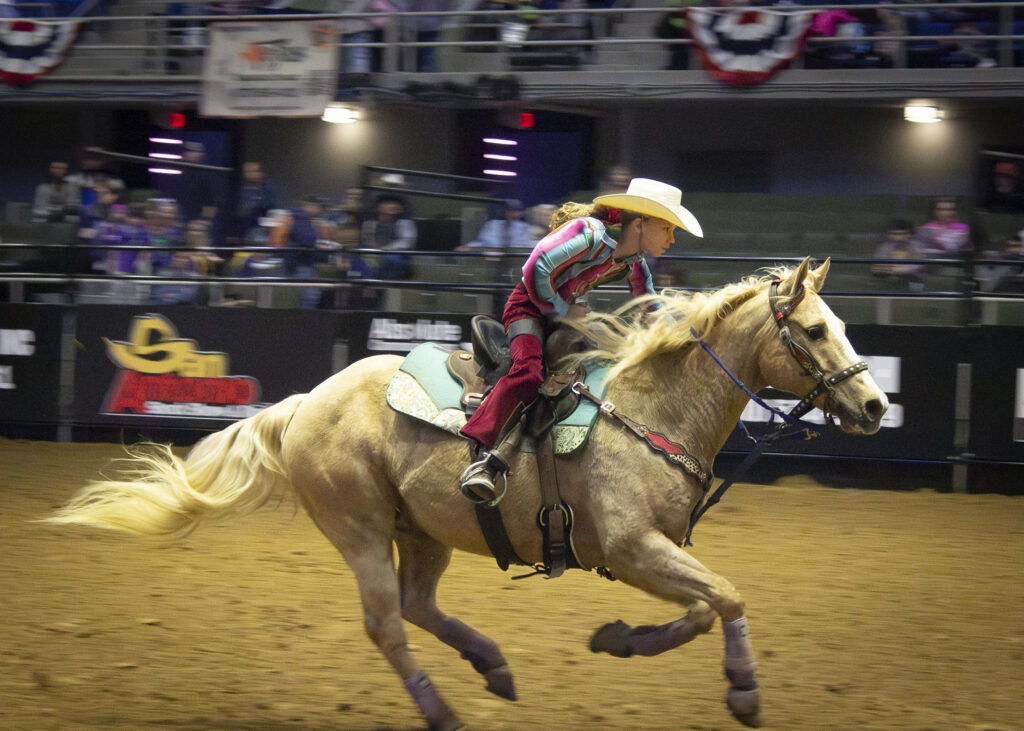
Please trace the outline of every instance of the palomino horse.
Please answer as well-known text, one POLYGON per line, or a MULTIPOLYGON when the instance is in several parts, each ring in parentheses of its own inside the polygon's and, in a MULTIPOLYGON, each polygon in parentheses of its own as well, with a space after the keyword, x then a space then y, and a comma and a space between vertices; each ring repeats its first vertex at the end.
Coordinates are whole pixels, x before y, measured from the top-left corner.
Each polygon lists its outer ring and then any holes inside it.
MULTIPOLYGON (((471 502, 461 495, 456 482, 469 456, 464 440, 395 412, 385 404, 384 392, 402 359, 377 355, 352 364, 308 393, 293 396, 200 441, 183 461, 167 448, 133 451, 135 468, 122 479, 91 483, 48 521, 106 527, 141 534, 183 536, 202 522, 253 511, 290 486, 322 532, 344 556, 359 585, 368 635, 398 673, 432 729, 455 729, 461 724, 418 665, 407 644, 403 619, 423 628, 454 649, 486 678, 488 690, 514 701, 512 674, 496 643, 437 607, 435 590, 454 549, 490 555, 471 502)), ((775 271, 779 284, 755 276, 708 294, 665 293, 654 298, 661 309, 629 319, 593 315, 581 323, 597 344, 596 355, 613 362, 605 398, 617 409, 683 445, 707 472, 749 398, 695 341, 695 331, 753 392, 769 386, 800 394, 828 381, 815 403, 833 414, 847 433, 876 433, 888 403, 845 337, 843 324, 818 297, 829 263, 811 271, 806 260, 796 269, 775 271)), ((618 621, 596 632, 590 647, 619 656, 659 654, 710 630, 717 614, 723 621, 728 707, 741 722, 758 726, 760 699, 743 601, 736 588, 679 548, 691 515, 704 497, 701 482, 644 446, 616 421, 601 418, 582 452, 557 459, 562 498, 575 509, 572 544, 581 567, 607 567, 619 580, 684 608, 683 618, 658 627, 632 628, 618 621)), ((534 454, 520 454, 515 460, 501 511, 514 552, 530 563, 542 562, 542 537, 535 522, 541 499, 534 454)))

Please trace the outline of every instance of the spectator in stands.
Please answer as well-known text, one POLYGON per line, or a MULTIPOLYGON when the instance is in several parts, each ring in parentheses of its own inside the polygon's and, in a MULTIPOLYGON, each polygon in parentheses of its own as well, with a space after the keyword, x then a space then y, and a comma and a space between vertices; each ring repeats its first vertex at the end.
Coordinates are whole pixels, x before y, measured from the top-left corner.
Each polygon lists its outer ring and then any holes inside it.
MULTIPOLYGON (((877 67, 891 64, 891 59, 885 54, 873 53, 872 43, 864 41, 852 41, 848 43, 811 44, 804 58, 808 68, 840 68, 877 67)), ((835 8, 817 12, 812 21, 809 32, 809 38, 862 37, 871 35, 864 22, 846 10, 835 8)))
POLYGON ((114 168, 103 156, 89 149, 85 149, 80 155, 80 168, 68 176, 67 181, 78 186, 81 192, 81 206, 86 209, 97 200, 99 195, 98 184, 105 183, 106 188, 120 196, 125 188, 124 181, 118 177, 114 168))
POLYGON ((32 221, 37 222, 60 222, 68 219, 77 220, 81 203, 81 193, 79 187, 67 179, 69 167, 67 162, 54 161, 49 164, 47 181, 38 185, 35 190, 32 208, 32 221))
POLYGON ((347 189, 344 200, 330 211, 330 215, 335 227, 334 239, 344 248, 360 247, 361 229, 363 221, 368 217, 364 207, 364 192, 362 188, 357 186, 352 186, 347 189))
MULTIPOLYGON (((689 33, 687 29, 686 7, 700 4, 700 0, 668 0, 666 6, 672 8, 660 18, 655 27, 655 35, 659 38, 670 41, 677 41, 689 39, 689 33)), ((669 55, 669 63, 663 68, 667 70, 686 70, 689 66, 689 47, 686 43, 674 42, 665 45, 669 55)))
MULTIPOLYGON (((153 286, 150 300, 151 304, 178 305, 194 305, 198 303, 199 291, 199 285, 179 282, 171 284, 160 284, 153 286)), ((189 251, 177 251, 172 254, 167 266, 159 269, 158 273, 163 276, 178 278, 194 278, 198 276, 196 263, 189 251)))
POLYGON ((932 219, 918 228, 915 237, 923 250, 927 255, 950 256, 958 256, 969 247, 970 229, 968 225, 958 220, 957 205, 955 199, 947 197, 934 199, 932 209, 932 219))
MULTIPOLYGON (((93 243, 110 246, 141 247, 149 246, 148 230, 144 223, 143 214, 121 204, 115 204, 110 207, 107 220, 98 225, 93 243)), ((132 249, 94 249, 94 269, 114 275, 148 274, 152 272, 150 255, 148 251, 132 249)), ((113 302, 133 303, 138 301, 142 287, 129 279, 116 279, 108 283, 107 294, 113 302)))
POLYGON ((605 170, 600 179, 596 190, 590 190, 576 191, 570 194, 566 200, 571 201, 588 200, 600 195, 608 195, 622 193, 626 190, 633 174, 629 167, 622 165, 614 165, 605 170))
MULTIPOLYGON (((227 267, 228 272, 234 276, 245 277, 252 277, 282 274, 282 260, 278 257, 262 252, 243 251, 234 253, 227 267)), ((245 234, 243 242, 246 247, 270 247, 270 233, 281 224, 283 218, 291 217, 291 212, 286 209, 272 209, 257 221, 255 226, 251 227, 245 234)))
POLYGON ((346 18, 341 21, 341 61, 342 81, 351 86, 353 81, 359 83, 377 67, 376 59, 377 49, 361 44, 369 44, 381 40, 382 31, 390 25, 392 19, 388 15, 399 10, 390 0, 342 0, 338 9, 342 12, 359 13, 364 12, 387 11, 380 15, 364 18, 346 18))
POLYGON ((89 240, 95 236, 99 225, 108 218, 111 207, 120 202, 120 194, 112 188, 107 180, 99 180, 94 183, 95 200, 89 206, 82 206, 79 218, 79 225, 77 234, 80 239, 89 240))
POLYGON ((534 242, 538 241, 550 232, 550 224, 551 218, 556 210, 556 206, 552 204, 539 204, 529 208, 525 217, 530 228, 530 234, 531 238, 534 242))
POLYGON ((184 245, 191 247, 192 260, 197 273, 203 276, 213 276, 217 273, 224 259, 211 249, 213 244, 212 237, 213 226, 209 220, 204 218, 189 220, 184 229, 184 245))
POLYGON ((603 175, 600 181, 597 195, 610 195, 622 193, 626 191, 633 176, 631 169, 623 165, 616 165, 608 168, 603 175))
POLYGON ((1024 293, 1024 229, 1013 238, 1008 239, 1003 250, 999 255, 1000 259, 1020 262, 1019 264, 1002 267, 992 289, 996 292, 1024 293))
MULTIPOLYGON (((155 199, 146 211, 146 226, 149 238, 149 245, 157 249, 165 249, 184 245, 184 226, 180 218, 178 203, 172 199, 155 199)), ((154 251, 151 256, 151 266, 153 270, 169 266, 172 252, 166 251, 154 251)))
POLYGON ((235 206, 231 231, 235 242, 241 241, 250 230, 258 226, 259 219, 267 215, 268 211, 278 208, 278 197, 276 186, 268 179, 262 163, 257 161, 249 161, 242 164, 242 179, 235 206))
POLYGON ((459 251, 486 249, 498 251, 517 248, 521 249, 532 248, 536 241, 532 234, 529 223, 525 220, 525 208, 520 200, 508 199, 503 203, 503 217, 489 220, 485 223, 474 240, 455 249, 459 251))
MULTIPOLYGON (((418 236, 417 228, 415 222, 407 216, 407 207, 404 199, 400 196, 386 192, 378 197, 375 204, 375 215, 363 222, 361 233, 361 245, 365 248, 379 249, 388 252, 408 251, 415 248, 418 236)), ((410 269, 407 258, 399 254, 391 253, 381 257, 378 275, 382 279, 398 279, 408 276, 410 269)))
MULTIPOLYGON (((995 42, 989 39, 981 38, 977 40, 959 41, 952 52, 965 55, 976 68, 991 68, 997 66, 995 58, 995 42)), ((954 25, 952 33, 957 36, 977 36, 982 37, 987 34, 972 20, 965 20, 954 25)))
MULTIPOLYGON (((138 225, 137 219, 132 219, 129 208, 122 204, 114 204, 110 206, 106 219, 97 224, 93 243, 108 246, 149 246, 148 237, 144 229, 138 225)), ((94 269, 111 274, 136 274, 135 264, 140 252, 127 250, 93 249, 94 269)))
POLYGON ((873 264, 871 270, 875 276, 884 278, 890 283, 903 285, 912 290, 919 291, 923 288, 922 274, 926 265, 920 263, 903 263, 899 260, 919 260, 925 258, 925 253, 918 242, 913 236, 913 225, 905 219, 894 219, 889 225, 885 236, 875 249, 874 258, 890 260, 873 264))
MULTIPOLYGON (((413 17, 415 40, 419 43, 431 43, 437 41, 445 21, 445 16, 439 15, 425 15, 413 17)), ((405 0, 406 10, 412 12, 449 11, 451 4, 451 0, 405 0)), ((432 46, 420 46, 416 48, 417 62, 417 70, 421 72, 432 72, 437 71, 436 62, 436 48, 432 46)))
MULTIPOLYGON (((185 221, 206 220, 211 223, 211 238, 218 229, 218 216, 223 213, 223 204, 220 199, 222 188, 226 183, 218 178, 223 174, 216 171, 192 168, 182 168, 180 175, 159 176, 163 183, 162 190, 167 197, 174 198, 179 204, 181 216, 185 221)), ((201 142, 188 141, 183 144, 183 162, 203 165, 207 164, 206 148, 201 142)))
MULTIPOLYGON (((281 258, 285 277, 301 279, 314 279, 318 278, 315 266, 320 239, 318 229, 323 226, 326 207, 326 201, 316 196, 306 196, 301 207, 278 217, 275 226, 270 232, 268 242, 271 246, 288 248, 292 250, 283 252, 281 258)), ((315 309, 319 306, 321 290, 313 286, 300 290, 299 306, 305 309, 315 309)))

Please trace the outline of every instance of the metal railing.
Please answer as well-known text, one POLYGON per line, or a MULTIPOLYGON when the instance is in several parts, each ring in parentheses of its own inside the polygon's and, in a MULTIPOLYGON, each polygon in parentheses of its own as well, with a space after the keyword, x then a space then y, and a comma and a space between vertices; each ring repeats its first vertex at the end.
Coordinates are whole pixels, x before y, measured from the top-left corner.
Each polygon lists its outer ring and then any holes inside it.
MULTIPOLYGON (((82 19, 82 33, 64 64, 28 88, 0 87, 3 96, 17 98, 64 91, 86 93, 84 84, 108 86, 107 90, 154 98, 167 96, 171 84, 178 100, 198 93, 202 59, 207 49, 206 25, 232 21, 320 20, 338 23, 342 27, 364 27, 369 20, 386 16, 389 23, 373 41, 358 40, 343 31, 341 46, 368 48, 380 56, 371 78, 345 81, 343 88, 399 89, 409 73, 423 78, 466 77, 492 72, 524 74, 523 82, 538 94, 548 87, 572 87, 580 82, 579 74, 531 74, 549 68, 566 69, 550 52, 559 51, 575 58, 574 66, 580 73, 595 72, 599 78, 586 78, 588 93, 606 97, 632 96, 706 82, 695 53, 690 55, 689 71, 661 71, 666 50, 673 45, 691 46, 693 40, 656 38, 654 22, 669 9, 662 7, 579 8, 535 11, 526 22, 521 11, 487 9, 474 11, 248 15, 198 14, 169 15, 167 3, 139 3, 140 14, 95 16, 82 19), (437 40, 417 40, 416 23, 426 16, 443 16, 444 25, 437 40), (415 64, 418 49, 435 48, 439 62, 436 72, 422 73, 415 64), (528 31, 520 35, 508 32, 511 25, 528 31), (473 37, 483 29, 491 35, 485 38, 473 37), (637 73, 644 77, 638 86, 637 73)), ((969 79, 950 73, 927 76, 914 84, 978 95, 989 86, 1003 94, 1024 94, 1018 73, 1024 58, 1024 35, 1015 15, 1024 13, 1024 3, 979 2, 975 3, 941 3, 774 6, 748 9, 787 12, 837 10, 863 14, 886 10, 896 13, 961 11, 974 17, 986 17, 981 34, 915 35, 912 29, 880 35, 810 37, 807 50, 881 42, 894 49, 888 61, 893 68, 878 70, 871 83, 886 83, 883 72, 889 72, 889 83, 907 85, 906 73, 935 70, 910 67, 909 58, 921 44, 988 44, 996 68, 974 69, 969 79)), ((788 68, 797 72, 803 65, 799 57, 788 68)))
MULTIPOLYGON (((160 304, 150 296, 153 287, 163 285, 193 285, 204 291, 195 304, 222 306, 244 304, 259 307, 298 307, 297 292, 306 288, 324 291, 321 308, 399 312, 451 312, 499 314, 505 298, 517 281, 524 253, 456 251, 402 251, 410 263, 411 276, 401 279, 347 278, 345 266, 322 264, 316 278, 287 276, 281 267, 270 267, 254 277, 225 274, 188 277, 158 274, 111 274, 75 271, 88 250, 156 252, 197 251, 187 246, 165 247, 2 243, 0 247, 0 283, 4 301, 73 304, 160 304), (30 252, 48 256, 51 262, 46 271, 32 270, 26 255, 30 252)), ((824 295, 846 322, 948 326, 1018 324, 1024 321, 1024 292, 981 291, 974 276, 975 261, 968 259, 895 260, 838 256, 832 259, 831 280, 824 295), (872 276, 863 269, 877 263, 919 263, 941 274, 921 279, 926 285, 914 289, 872 276)), ((799 264, 799 257, 667 255, 658 260, 658 271, 682 268, 700 272, 702 281, 731 282, 762 267, 799 264)), ((208 247, 201 253, 265 257, 310 256, 311 249, 272 247, 208 247)), ((604 286, 587 295, 595 309, 611 310, 631 298, 625 286, 604 286)), ((395 252, 358 248, 316 252, 325 257, 359 257, 372 260, 395 252)), ((984 259, 984 264, 1018 270, 1023 262, 1015 259, 984 259)), ((667 285, 680 290, 705 290, 713 287, 687 284, 685 279, 667 285)))

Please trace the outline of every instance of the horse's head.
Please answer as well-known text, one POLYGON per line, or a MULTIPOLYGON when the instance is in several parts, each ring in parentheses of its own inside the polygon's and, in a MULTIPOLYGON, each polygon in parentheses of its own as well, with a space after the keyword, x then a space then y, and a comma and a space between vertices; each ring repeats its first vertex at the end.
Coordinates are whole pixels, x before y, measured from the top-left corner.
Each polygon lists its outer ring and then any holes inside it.
POLYGON ((769 318, 759 341, 772 343, 760 349, 759 364, 762 375, 772 386, 801 396, 808 395, 812 404, 836 416, 845 432, 873 435, 880 428, 881 418, 889 406, 887 396, 878 386, 846 337, 844 323, 832 312, 819 295, 829 268, 829 259, 814 271, 809 268, 809 259, 805 259, 797 269, 766 287, 768 306, 764 314, 769 318))

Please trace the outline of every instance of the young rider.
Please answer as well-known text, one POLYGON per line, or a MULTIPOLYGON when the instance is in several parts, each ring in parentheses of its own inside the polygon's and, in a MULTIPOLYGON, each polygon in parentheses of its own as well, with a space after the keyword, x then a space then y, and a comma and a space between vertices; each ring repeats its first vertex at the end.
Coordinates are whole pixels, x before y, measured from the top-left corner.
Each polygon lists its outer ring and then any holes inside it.
POLYGON ((651 275, 643 255, 662 256, 673 241, 676 226, 700 237, 703 232, 695 217, 681 205, 681 190, 651 179, 634 178, 625 193, 597 196, 591 206, 568 203, 553 215, 553 224, 562 223, 538 243, 523 268, 523 277, 509 297, 501 319, 511 342, 512 369, 501 378, 460 432, 475 442, 477 458, 460 477, 460 490, 475 501, 495 498, 494 476, 508 471, 507 457, 494 449, 506 426, 519 407, 531 403, 543 381, 543 341, 550 324, 562 318, 575 319, 588 313, 586 305, 575 300, 601 283, 627 277, 633 295, 654 293, 651 275))

